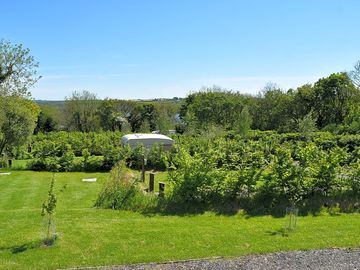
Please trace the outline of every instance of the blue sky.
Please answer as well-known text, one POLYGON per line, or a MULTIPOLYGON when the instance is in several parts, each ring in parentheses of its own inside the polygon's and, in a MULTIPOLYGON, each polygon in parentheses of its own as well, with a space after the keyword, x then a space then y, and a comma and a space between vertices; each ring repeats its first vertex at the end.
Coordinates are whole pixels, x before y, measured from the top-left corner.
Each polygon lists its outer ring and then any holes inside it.
POLYGON ((34 99, 59 100, 71 95, 72 91, 85 89, 98 94, 100 98, 108 97, 126 99, 184 96, 191 91, 198 91, 201 87, 215 85, 245 93, 255 94, 270 81, 285 89, 314 82, 319 78, 335 72, 350 70, 356 61, 360 59, 360 0, 289 0, 285 1, 199 0, 107 0, 17 1, 2 1, 0 38, 23 44, 30 49, 33 55, 40 64, 39 73, 43 77, 32 91, 34 99))

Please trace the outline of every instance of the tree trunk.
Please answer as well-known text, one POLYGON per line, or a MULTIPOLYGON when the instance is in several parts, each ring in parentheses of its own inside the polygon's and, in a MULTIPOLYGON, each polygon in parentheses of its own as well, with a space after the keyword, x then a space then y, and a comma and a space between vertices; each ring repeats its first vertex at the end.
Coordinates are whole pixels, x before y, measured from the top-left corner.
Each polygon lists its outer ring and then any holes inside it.
POLYGON ((1 156, 6 145, 7 141, 5 138, 1 141, 0 142, 0 156, 1 156))

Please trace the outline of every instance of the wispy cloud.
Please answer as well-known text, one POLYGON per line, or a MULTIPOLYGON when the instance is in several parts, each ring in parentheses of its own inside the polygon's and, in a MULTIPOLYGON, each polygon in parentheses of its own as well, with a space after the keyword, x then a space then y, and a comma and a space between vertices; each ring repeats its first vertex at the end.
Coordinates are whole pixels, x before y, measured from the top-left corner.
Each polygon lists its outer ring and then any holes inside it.
POLYGON ((264 81, 269 82, 269 81, 273 82, 288 81, 307 81, 305 80, 313 81, 323 76, 314 75, 310 75, 312 76, 242 76, 228 77, 208 78, 198 79, 194 81, 201 82, 205 81, 224 82, 255 82, 264 81))
POLYGON ((103 80, 112 78, 121 77, 132 76, 136 74, 137 73, 129 73, 125 72, 124 73, 120 73, 100 74, 91 74, 77 75, 65 74, 47 75, 43 75, 42 79, 40 80, 45 81, 61 80, 68 79, 92 79, 103 80))
MULTIPOLYGON (((75 70, 80 69, 82 70, 87 69, 85 70, 92 69, 96 69, 100 66, 96 65, 65 65, 61 66, 40 66, 39 69, 40 73, 42 71, 47 71, 66 70, 75 70)), ((128 68, 135 68, 140 66, 139 64, 129 63, 114 63, 113 65, 117 67, 128 68)))

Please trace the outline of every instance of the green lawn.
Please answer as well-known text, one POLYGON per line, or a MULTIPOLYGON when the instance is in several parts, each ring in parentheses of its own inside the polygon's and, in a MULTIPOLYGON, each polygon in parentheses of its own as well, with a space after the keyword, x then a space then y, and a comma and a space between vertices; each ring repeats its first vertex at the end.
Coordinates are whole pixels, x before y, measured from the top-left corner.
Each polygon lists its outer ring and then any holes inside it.
POLYGON ((98 209, 92 207, 102 183, 109 175, 105 173, 58 173, 56 185, 59 190, 66 183, 67 189, 58 195, 58 205, 56 213, 56 224, 59 238, 54 247, 44 247, 39 245, 42 233, 43 221, 40 215, 42 202, 46 199, 51 174, 43 172, 13 171, 11 175, 0 175, 0 269, 51 269, 84 266, 91 266, 160 261, 219 256, 231 256, 296 249, 315 249, 329 247, 354 247, 360 245, 360 214, 351 214, 335 216, 302 217, 298 218, 298 226, 296 230, 286 235, 281 232, 286 222, 285 218, 277 218, 266 216, 248 218, 242 215, 221 216, 211 213, 189 216, 146 216, 136 213, 98 209), (98 177, 98 183, 81 183, 83 177, 98 177))

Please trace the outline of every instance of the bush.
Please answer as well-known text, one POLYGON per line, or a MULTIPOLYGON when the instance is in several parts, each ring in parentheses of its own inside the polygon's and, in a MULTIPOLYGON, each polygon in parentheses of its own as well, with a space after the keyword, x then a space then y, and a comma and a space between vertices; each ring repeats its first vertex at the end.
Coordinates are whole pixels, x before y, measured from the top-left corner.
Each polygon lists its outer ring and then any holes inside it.
POLYGON ((140 211, 145 209, 152 205, 156 204, 156 197, 149 195, 145 196, 141 190, 133 174, 126 168, 125 163, 123 161, 116 164, 111 170, 109 179, 105 183, 95 203, 96 208, 97 207, 127 210, 140 211))

